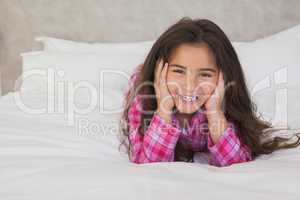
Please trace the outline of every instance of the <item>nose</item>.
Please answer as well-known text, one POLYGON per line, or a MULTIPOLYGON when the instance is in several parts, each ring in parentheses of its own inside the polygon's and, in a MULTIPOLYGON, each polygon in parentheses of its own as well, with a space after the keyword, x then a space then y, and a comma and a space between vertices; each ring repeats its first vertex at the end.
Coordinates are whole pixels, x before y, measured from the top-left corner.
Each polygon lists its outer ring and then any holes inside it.
POLYGON ((184 87, 184 91, 186 94, 190 94, 191 95, 196 92, 195 89, 197 89, 197 85, 198 83, 196 78, 192 75, 188 76, 187 77, 185 80, 184 87))

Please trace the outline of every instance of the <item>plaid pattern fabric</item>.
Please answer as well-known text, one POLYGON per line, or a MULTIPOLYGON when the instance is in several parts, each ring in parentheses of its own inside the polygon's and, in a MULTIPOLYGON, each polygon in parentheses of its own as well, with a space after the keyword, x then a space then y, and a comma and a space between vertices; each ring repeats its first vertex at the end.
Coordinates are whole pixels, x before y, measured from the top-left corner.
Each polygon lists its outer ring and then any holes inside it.
MULTIPOLYGON (((194 152, 207 152, 209 155, 209 164, 220 167, 252 160, 250 148, 241 142, 237 136, 237 130, 233 123, 229 122, 229 127, 224 132, 215 145, 210 136, 208 128, 206 115, 200 110, 194 114, 187 129, 181 129, 177 118, 172 114, 172 124, 166 123, 159 115, 155 113, 152 118, 149 125, 144 132, 144 136, 138 133, 138 129, 141 123, 141 100, 138 95, 131 105, 128 113, 129 123, 129 132, 130 130, 129 140, 131 148, 130 155, 130 161, 136 163, 163 162, 170 162, 174 161, 175 147, 178 141, 178 140, 186 142, 194 152)), ((131 77, 130 81, 133 82, 137 76, 137 70, 131 77)))

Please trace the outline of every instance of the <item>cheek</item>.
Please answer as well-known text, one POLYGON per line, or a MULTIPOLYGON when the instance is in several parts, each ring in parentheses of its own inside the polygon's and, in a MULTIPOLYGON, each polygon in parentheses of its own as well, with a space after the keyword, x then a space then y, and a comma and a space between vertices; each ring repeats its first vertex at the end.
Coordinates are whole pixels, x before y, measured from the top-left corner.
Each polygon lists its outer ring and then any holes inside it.
POLYGON ((199 82, 199 87, 198 87, 202 92, 204 94, 208 94, 206 95, 212 94, 216 86, 216 82, 213 80, 211 81, 204 81, 200 83, 199 82))
POLYGON ((168 73, 167 78, 167 85, 168 89, 171 94, 171 95, 175 95, 177 93, 175 92, 179 90, 181 86, 181 82, 179 78, 173 75, 169 75, 168 73))
POLYGON ((174 81, 167 81, 167 86, 169 91, 172 96, 175 96, 177 92, 178 91, 180 86, 179 87, 179 83, 173 80, 174 81))

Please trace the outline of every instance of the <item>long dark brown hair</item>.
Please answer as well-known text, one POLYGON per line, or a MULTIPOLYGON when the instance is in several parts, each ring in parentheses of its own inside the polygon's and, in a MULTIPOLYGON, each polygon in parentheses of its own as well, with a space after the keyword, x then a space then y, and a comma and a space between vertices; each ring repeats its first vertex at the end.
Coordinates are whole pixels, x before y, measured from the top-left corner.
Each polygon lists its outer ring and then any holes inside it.
MULTIPOLYGON (((246 83, 240 62, 236 53, 230 41, 221 28, 211 21, 206 19, 192 19, 184 17, 165 31, 153 45, 143 64, 138 78, 131 87, 125 98, 124 105, 124 110, 120 121, 121 139, 120 147, 124 145, 129 156, 131 148, 129 137, 129 129, 128 112, 133 99, 139 94, 155 95, 154 87, 149 85, 145 85, 142 90, 138 86, 145 83, 154 81, 154 71, 159 59, 163 59, 164 61, 168 61, 173 50, 183 44, 207 44, 213 53, 216 61, 217 67, 223 72, 224 76, 225 86, 229 83, 235 83, 233 86, 226 88, 224 97, 225 107, 224 113, 226 118, 231 120, 238 128, 239 137, 244 144, 248 145, 252 151, 253 158, 261 154, 268 154, 280 149, 297 147, 300 143, 300 137, 299 133, 292 134, 292 137, 278 137, 280 136, 271 137, 273 134, 283 129, 273 127, 271 123, 267 122, 257 115, 257 108, 251 99, 246 83), (296 141, 290 142, 295 135, 297 137, 296 141), (266 138, 272 138, 267 141, 266 138)), ((142 102, 143 113, 141 117, 141 123, 139 129, 139 134, 143 135, 157 107, 157 103, 155 98, 145 98, 142 102)), ((175 149, 175 161, 191 161, 194 152, 178 142, 175 149)))

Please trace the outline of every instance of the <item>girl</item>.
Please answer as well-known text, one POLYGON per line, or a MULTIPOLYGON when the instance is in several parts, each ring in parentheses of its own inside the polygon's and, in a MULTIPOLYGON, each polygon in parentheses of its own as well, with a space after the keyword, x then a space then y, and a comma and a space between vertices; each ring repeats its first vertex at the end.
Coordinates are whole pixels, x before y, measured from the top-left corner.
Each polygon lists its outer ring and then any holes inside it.
POLYGON ((225 33, 214 23, 206 19, 193 20, 189 18, 183 18, 164 32, 154 44, 143 64, 138 66, 130 80, 130 89, 127 93, 124 103, 124 110, 121 121, 122 135, 121 145, 125 145, 130 161, 136 163, 163 162, 180 161, 193 162, 193 156, 195 152, 206 152, 209 156, 209 164, 216 166, 227 166, 232 164, 250 161, 260 154, 268 154, 278 149, 294 147, 300 145, 300 137, 296 133, 297 139, 294 143, 285 143, 292 138, 276 138, 267 142, 263 142, 263 136, 273 133, 276 129, 256 116, 256 108, 250 97, 245 81, 243 72, 236 53, 225 33))

